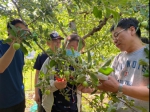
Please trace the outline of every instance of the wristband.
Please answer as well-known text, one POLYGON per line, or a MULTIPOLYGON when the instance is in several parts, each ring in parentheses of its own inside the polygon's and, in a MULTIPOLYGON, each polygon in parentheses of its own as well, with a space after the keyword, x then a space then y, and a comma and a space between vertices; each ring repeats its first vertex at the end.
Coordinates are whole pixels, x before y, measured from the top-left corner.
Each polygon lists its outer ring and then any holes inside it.
POLYGON ((123 95, 122 89, 123 85, 124 84, 119 84, 117 95, 117 97, 122 97, 123 95))

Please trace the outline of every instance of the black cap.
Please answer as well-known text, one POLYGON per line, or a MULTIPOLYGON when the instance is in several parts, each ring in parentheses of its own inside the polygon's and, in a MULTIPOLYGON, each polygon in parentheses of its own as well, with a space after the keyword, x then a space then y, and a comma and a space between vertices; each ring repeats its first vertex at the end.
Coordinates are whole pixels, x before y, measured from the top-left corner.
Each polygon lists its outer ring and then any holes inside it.
POLYGON ((49 39, 51 38, 52 39, 61 39, 61 40, 65 39, 61 37, 57 32, 54 32, 50 34, 50 36, 51 37, 47 39, 51 40, 49 39))

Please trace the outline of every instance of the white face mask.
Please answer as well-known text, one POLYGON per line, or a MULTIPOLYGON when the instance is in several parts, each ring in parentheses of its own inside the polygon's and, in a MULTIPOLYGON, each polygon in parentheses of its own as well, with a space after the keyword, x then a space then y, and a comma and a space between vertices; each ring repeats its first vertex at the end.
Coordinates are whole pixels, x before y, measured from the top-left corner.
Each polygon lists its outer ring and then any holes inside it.
POLYGON ((80 52, 76 51, 75 50, 73 54, 72 50, 68 49, 66 49, 66 55, 69 56, 77 57, 80 56, 80 52))

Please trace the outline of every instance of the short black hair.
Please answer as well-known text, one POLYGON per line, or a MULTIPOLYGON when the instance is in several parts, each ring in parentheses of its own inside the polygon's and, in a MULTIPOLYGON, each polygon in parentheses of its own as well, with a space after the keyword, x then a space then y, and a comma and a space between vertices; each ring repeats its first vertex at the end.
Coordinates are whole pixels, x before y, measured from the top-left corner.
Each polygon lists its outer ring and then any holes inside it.
POLYGON ((20 23, 26 26, 27 28, 26 22, 25 24, 22 20, 18 19, 15 19, 7 23, 7 29, 11 29, 10 23, 11 25, 15 25, 19 23, 20 23))
MULTIPOLYGON (((121 27, 119 28, 127 29, 131 27, 132 25, 134 27, 136 31, 136 35, 140 38, 141 38, 141 32, 140 27, 138 27, 139 22, 137 22, 139 21, 134 18, 123 18, 121 19, 120 20, 117 25, 116 27, 121 27)), ((112 27, 110 29, 111 32, 114 31, 115 27, 115 25, 112 25, 112 27)))

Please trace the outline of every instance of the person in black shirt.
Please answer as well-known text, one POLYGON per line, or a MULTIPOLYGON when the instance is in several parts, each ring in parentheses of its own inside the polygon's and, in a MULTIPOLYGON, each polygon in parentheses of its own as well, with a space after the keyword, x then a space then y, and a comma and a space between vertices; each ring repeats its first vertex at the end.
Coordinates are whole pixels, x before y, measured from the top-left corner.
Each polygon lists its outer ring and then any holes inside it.
MULTIPOLYGON (((43 97, 42 105, 47 112, 81 112, 81 94, 82 90, 80 91, 78 88, 78 86, 73 85, 68 82, 65 79, 61 81, 58 80, 58 78, 60 78, 58 74, 54 75, 50 75, 49 79, 50 83, 50 87, 46 89, 51 91, 49 95, 43 94, 42 99, 43 97), (64 93, 67 94, 67 100, 64 94, 63 94, 64 93), (62 93, 62 90, 64 92, 62 93)), ((66 55, 76 57, 80 56, 81 51, 78 51, 77 49, 80 38, 83 45, 82 44, 82 49, 85 45, 84 40, 81 38, 76 34, 70 34, 66 39, 65 45, 66 47, 66 55), (74 50, 74 53, 72 53, 71 48, 75 49, 74 50)), ((49 64, 50 59, 48 58, 47 58, 42 67, 41 70, 44 74, 47 73, 48 69, 47 67, 49 64)), ((89 93, 90 92, 92 92, 91 89, 86 88, 82 88, 85 90, 89 93)), ((70 64, 69 68, 70 70, 74 70, 74 69, 70 64)), ((70 77, 70 80, 74 80, 73 77, 70 77)), ((50 74, 50 71, 49 72, 50 74)))
MULTIPOLYGON (((54 32, 50 34, 50 36, 47 41, 47 44, 52 52, 55 52, 55 49, 56 47, 59 48, 61 44, 61 40, 62 40, 64 39, 60 36, 59 35, 57 32, 54 32)), ((48 55, 44 53, 40 53, 42 54, 39 54, 34 65, 34 69, 36 69, 35 78, 35 86, 37 83, 38 79, 38 75, 42 66, 46 59, 47 59, 48 55)), ((46 112, 42 106, 41 104, 42 102, 42 94, 41 90, 36 87, 35 88, 35 100, 38 105, 38 112, 46 112)))

